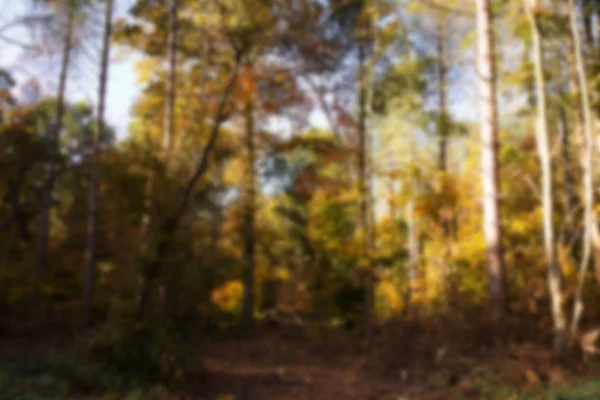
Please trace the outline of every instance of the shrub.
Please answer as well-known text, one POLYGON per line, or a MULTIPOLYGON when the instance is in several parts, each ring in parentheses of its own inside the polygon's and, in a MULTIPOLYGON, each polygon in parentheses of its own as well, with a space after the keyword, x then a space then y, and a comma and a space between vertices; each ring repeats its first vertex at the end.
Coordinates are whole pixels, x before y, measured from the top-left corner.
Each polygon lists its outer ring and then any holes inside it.
POLYGON ((177 352, 175 344, 167 329, 146 324, 137 324, 129 327, 109 325, 103 328, 86 343, 84 355, 87 359, 105 370, 123 377, 130 383, 140 384, 149 383, 155 384, 160 383, 167 385, 175 383, 182 375, 180 368, 182 361, 177 352))

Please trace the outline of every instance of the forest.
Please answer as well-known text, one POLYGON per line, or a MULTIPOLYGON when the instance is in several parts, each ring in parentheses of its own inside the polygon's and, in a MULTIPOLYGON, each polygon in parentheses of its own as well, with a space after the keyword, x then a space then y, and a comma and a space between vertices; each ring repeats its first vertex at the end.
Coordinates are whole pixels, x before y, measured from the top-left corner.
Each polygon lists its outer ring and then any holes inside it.
POLYGON ((600 0, 1 0, 0 21, 0 399, 362 400, 453 399, 600 399, 600 200, 600 36, 600 0), (135 97, 118 119, 106 116, 126 85, 119 64, 126 62, 135 69, 135 97), (74 86, 83 82, 93 94, 74 96, 74 86))

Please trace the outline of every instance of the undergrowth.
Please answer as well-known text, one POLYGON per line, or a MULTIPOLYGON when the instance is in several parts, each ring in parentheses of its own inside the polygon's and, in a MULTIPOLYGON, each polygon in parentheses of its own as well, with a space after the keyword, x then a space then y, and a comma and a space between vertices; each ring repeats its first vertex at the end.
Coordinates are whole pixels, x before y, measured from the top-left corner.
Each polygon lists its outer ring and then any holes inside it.
POLYGON ((189 348, 176 340, 174 335, 165 328, 141 324, 128 328, 111 325, 104 326, 92 336, 75 344, 72 348, 46 359, 0 365, 0 400, 82 399, 164 399, 170 388, 182 382, 183 376, 183 369, 191 359, 189 348))

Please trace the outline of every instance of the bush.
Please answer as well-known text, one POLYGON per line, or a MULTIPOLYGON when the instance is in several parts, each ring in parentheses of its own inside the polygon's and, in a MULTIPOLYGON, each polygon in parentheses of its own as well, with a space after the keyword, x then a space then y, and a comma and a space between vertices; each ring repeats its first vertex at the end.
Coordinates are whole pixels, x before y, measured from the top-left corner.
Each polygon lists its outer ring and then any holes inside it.
POLYGON ((86 343, 84 354, 87 360, 97 365, 104 370, 122 377, 130 383, 143 385, 147 383, 171 385, 181 378, 182 374, 180 368, 183 362, 176 349, 175 343, 165 328, 153 326, 146 324, 138 324, 128 327, 109 325, 103 328, 86 343))

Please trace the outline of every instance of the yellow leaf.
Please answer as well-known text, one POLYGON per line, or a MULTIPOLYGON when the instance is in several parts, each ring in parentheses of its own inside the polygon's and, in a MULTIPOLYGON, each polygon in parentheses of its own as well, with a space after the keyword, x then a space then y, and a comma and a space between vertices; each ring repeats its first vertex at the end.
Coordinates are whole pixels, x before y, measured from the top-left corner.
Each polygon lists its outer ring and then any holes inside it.
POLYGON ((529 384, 533 385, 537 385, 541 382, 539 377, 538 376, 534 371, 529 368, 528 368, 525 373, 526 378, 529 384))

